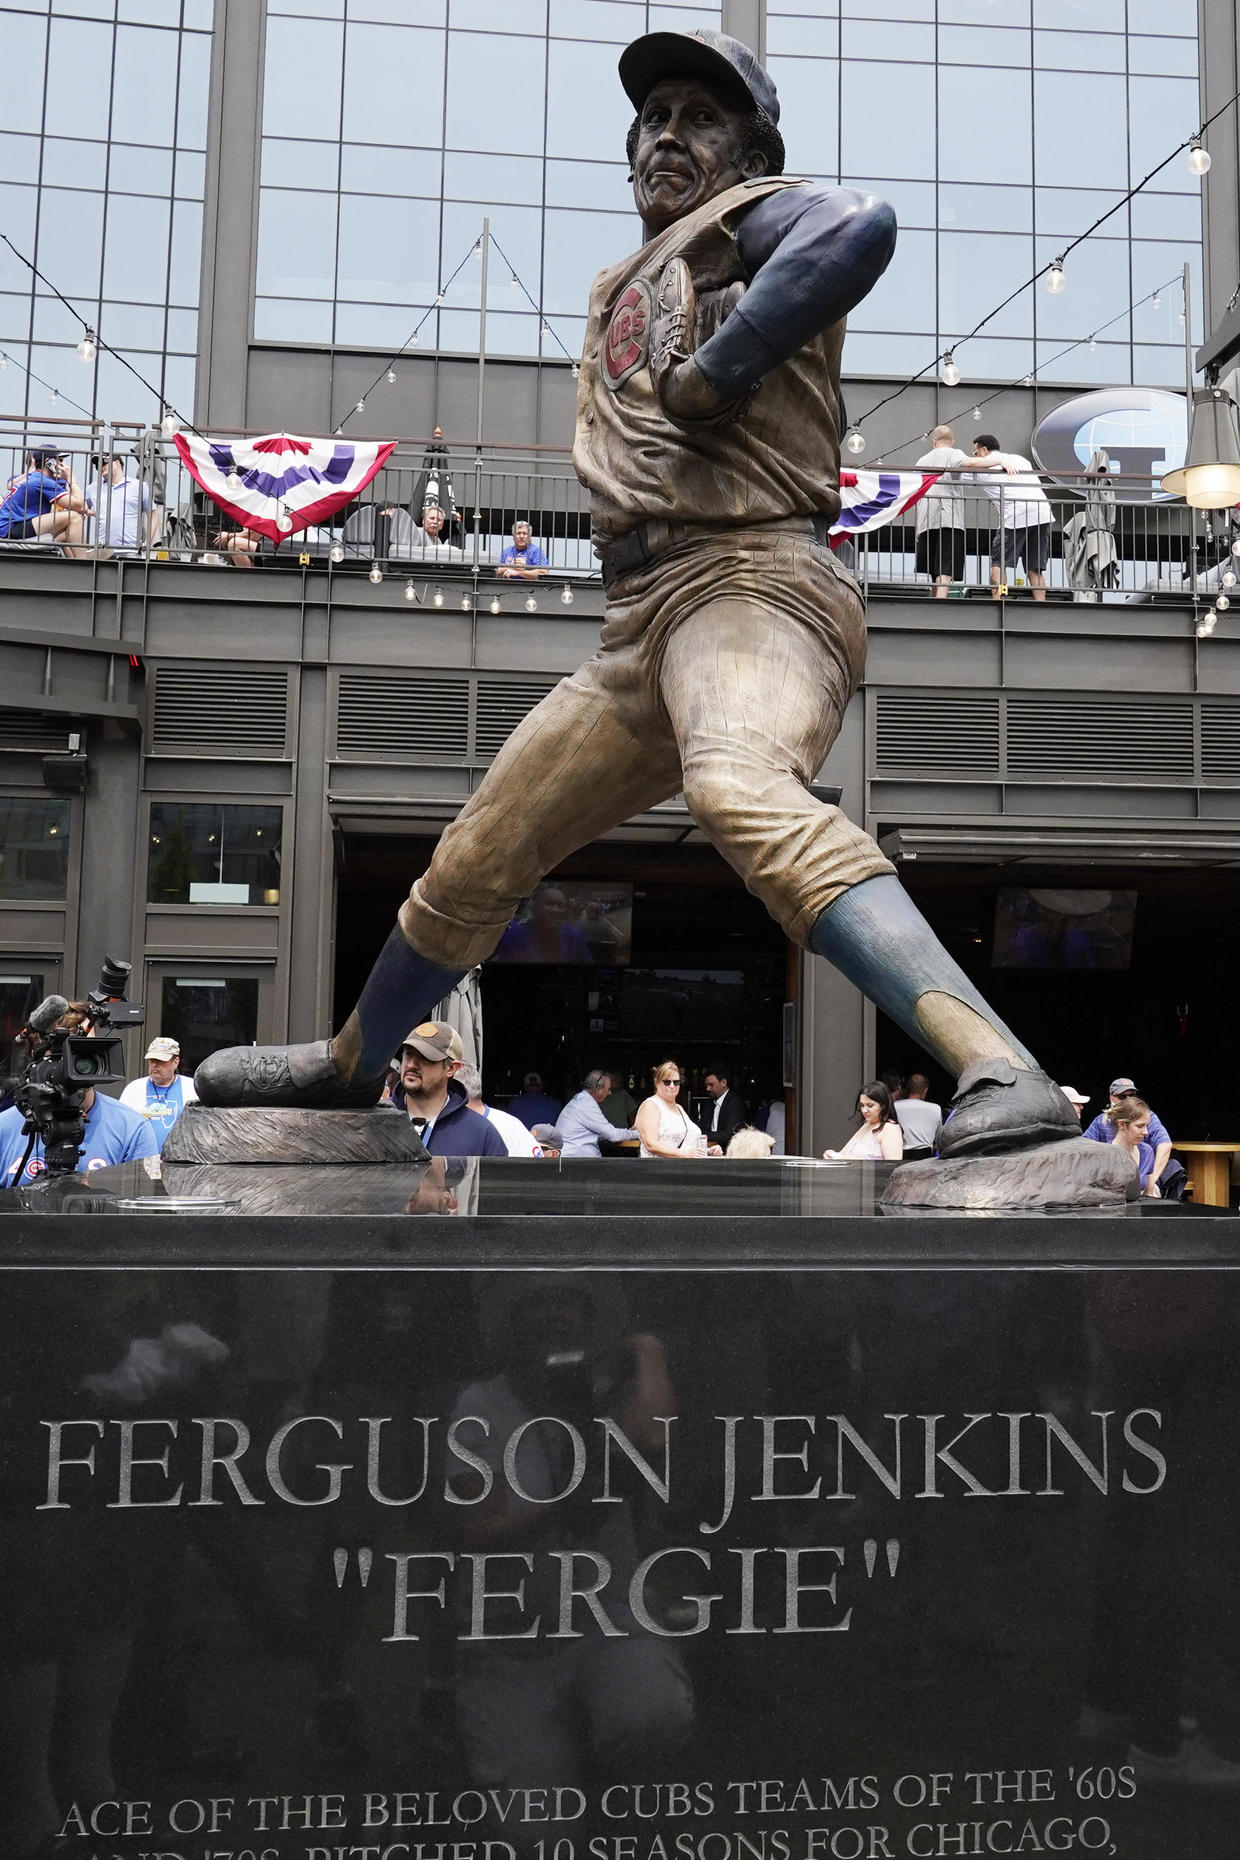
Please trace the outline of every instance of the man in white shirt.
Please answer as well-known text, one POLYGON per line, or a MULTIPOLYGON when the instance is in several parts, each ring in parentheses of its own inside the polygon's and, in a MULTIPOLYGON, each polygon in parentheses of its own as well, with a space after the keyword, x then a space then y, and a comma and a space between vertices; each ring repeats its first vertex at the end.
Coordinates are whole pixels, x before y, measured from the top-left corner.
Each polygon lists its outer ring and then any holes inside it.
POLYGON ((611 1075, 605 1071, 596 1068, 586 1074, 582 1088, 563 1108, 556 1121, 564 1140, 562 1155, 600 1158, 600 1141, 621 1142, 638 1136, 637 1130, 614 1126, 603 1116, 601 1104, 611 1094, 611 1075))
POLYGON ((188 1104, 198 1101, 192 1078, 180 1077, 180 1046, 175 1039, 162 1036, 152 1040, 146 1051, 147 1074, 128 1083, 120 1094, 120 1102, 149 1120, 160 1150, 168 1133, 188 1104))
POLYGON ((99 474, 94 481, 89 501, 95 514, 95 541, 100 550, 137 552, 147 539, 150 503, 149 491, 145 482, 127 476, 124 457, 115 453, 97 459, 99 474))
POLYGON ((991 553, 992 598, 998 600, 1007 593, 1007 578, 1022 562, 1035 600, 1045 601, 1045 570, 1049 558, 1053 513, 1033 464, 1021 455, 1000 450, 997 437, 985 433, 973 442, 973 460, 982 465, 988 476, 977 479, 999 511, 999 525, 994 536, 991 553))
POLYGON ((928 1101, 929 1080, 925 1075, 914 1073, 908 1077, 905 1095, 896 1101, 894 1108, 905 1138, 904 1161, 929 1158, 937 1151, 942 1129, 942 1111, 939 1105, 928 1101))
MULTIPOLYGON (((966 504, 960 477, 954 472, 938 480, 915 505, 915 559, 917 571, 933 577, 933 598, 946 599, 951 582, 963 580, 966 562, 966 504)), ((931 433, 932 450, 917 460, 917 470, 942 472, 946 468, 968 465, 967 455, 956 447, 953 430, 949 425, 940 425, 931 433)))
POLYGON ((462 1063, 457 1067, 456 1078, 465 1088, 468 1108, 487 1119, 498 1132, 505 1144, 509 1155, 535 1157, 541 1154, 541 1149, 529 1130, 516 1117, 485 1103, 483 1099, 481 1075, 477 1068, 467 1063, 462 1063))

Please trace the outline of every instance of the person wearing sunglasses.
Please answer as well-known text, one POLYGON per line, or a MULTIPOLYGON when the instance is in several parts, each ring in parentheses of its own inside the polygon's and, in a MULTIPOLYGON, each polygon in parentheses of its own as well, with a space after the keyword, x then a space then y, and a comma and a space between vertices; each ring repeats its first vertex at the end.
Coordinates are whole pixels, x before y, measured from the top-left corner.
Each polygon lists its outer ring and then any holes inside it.
POLYGON ((673 1159, 700 1159, 703 1155, 720 1156, 722 1151, 719 1145, 708 1145, 704 1133, 677 1101, 682 1081, 682 1071, 677 1062, 665 1060, 653 1072, 654 1092, 639 1106, 636 1117, 636 1128, 641 1141, 640 1156, 673 1159))

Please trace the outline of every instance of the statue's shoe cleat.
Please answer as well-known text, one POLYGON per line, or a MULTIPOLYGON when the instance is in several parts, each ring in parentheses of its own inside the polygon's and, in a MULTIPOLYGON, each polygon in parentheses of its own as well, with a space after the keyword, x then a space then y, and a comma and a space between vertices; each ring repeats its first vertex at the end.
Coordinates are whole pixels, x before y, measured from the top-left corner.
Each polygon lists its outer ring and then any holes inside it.
POLYGON ((1058 1085, 1043 1072, 1021 1069, 1002 1058, 976 1061, 962 1072, 953 1101, 954 1110, 944 1126, 938 1152, 941 1159, 958 1159, 972 1156, 999 1155, 1081 1136, 1078 1116, 1058 1085))
POLYGON ((275 1047, 237 1047, 218 1050, 207 1057, 195 1070, 194 1081, 200 1103, 220 1107, 260 1106, 314 1109, 354 1109, 376 1104, 383 1089, 384 1075, 347 1084, 341 1080, 332 1061, 330 1041, 275 1047))

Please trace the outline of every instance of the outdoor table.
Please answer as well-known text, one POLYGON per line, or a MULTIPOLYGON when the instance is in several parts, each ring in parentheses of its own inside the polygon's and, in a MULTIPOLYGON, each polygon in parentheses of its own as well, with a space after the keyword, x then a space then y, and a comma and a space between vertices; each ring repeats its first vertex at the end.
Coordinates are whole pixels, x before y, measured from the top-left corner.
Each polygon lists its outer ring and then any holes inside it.
POLYGON ((1194 1195, 1203 1205, 1226 1208, 1230 1205, 1230 1160, 1240 1149, 1240 1139, 1232 1141, 1175 1141, 1172 1149, 1188 1159, 1190 1182, 1194 1195), (1191 1161, 1199 1156, 1200 1162, 1191 1161))

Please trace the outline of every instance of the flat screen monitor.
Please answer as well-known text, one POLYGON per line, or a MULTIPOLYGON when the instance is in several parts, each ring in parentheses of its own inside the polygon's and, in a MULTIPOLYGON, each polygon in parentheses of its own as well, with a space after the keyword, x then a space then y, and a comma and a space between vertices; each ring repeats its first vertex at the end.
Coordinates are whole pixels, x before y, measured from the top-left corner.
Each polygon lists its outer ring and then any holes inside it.
POLYGON ((624 881, 566 880, 542 884, 521 905, 506 929, 491 960, 503 964, 563 964, 617 966, 629 964, 632 934, 633 884, 624 881))
POLYGON ((1012 888, 999 890, 996 903, 992 967, 1006 969, 1058 969, 1127 970, 1131 962, 1137 892, 1133 890, 1012 888))

